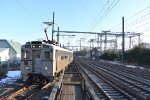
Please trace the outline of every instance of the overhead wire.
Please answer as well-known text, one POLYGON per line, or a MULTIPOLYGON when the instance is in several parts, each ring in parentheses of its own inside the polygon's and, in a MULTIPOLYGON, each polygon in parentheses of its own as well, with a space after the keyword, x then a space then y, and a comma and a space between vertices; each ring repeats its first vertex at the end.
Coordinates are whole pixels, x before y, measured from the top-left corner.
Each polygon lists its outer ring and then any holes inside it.
MULTIPOLYGON (((149 35, 144 36, 144 38, 149 38, 150 37, 150 33, 149 35)), ((150 29, 148 30, 149 32, 150 30, 150 29)))
MULTIPOLYGON (((136 23, 136 21, 141 19, 149 15, 147 14, 137 19, 135 19, 135 17, 139 16, 141 13, 144 13, 144 11, 146 11, 148 8, 150 8, 150 6, 149 7, 147 7, 137 13, 126 19, 125 21, 125 28, 127 28, 127 27, 131 27, 130 24, 135 25, 133 23, 136 23), (134 18, 135 20, 131 22, 128 21, 134 18)), ((115 26, 111 30, 113 29, 115 29, 116 32, 118 30, 122 28, 117 28, 117 27, 119 27, 119 25, 121 26, 121 23, 115 26), (116 28, 117 28, 117 29, 116 28)), ((145 19, 146 20, 146 19, 145 19)), ((143 21, 144 21, 144 20, 143 21)))
POLYGON ((150 23, 147 23, 147 20, 150 19, 150 17, 147 18, 140 21, 138 21, 132 25, 129 26, 124 29, 128 30, 132 30, 137 29, 137 30, 142 27, 143 27, 148 24, 150 23))
MULTIPOLYGON (((146 11, 148 11, 146 10, 149 8, 150 8, 150 7, 146 7, 147 8, 145 8, 132 16, 125 20, 125 30, 131 31, 132 30, 133 31, 135 29, 137 33, 137 29, 138 31, 138 32, 142 33, 150 31, 150 27, 147 27, 149 23, 148 21, 150 17, 149 16, 150 12, 148 15, 146 11), (130 21, 132 18, 132 22, 130 21), (144 13, 146 12, 146 14, 144 13), (143 17, 140 17, 141 16, 143 17)), ((111 30, 114 29, 112 30, 116 29, 117 32, 119 29, 119 31, 123 28, 118 26, 121 26, 122 23, 120 23, 118 24, 111 29, 111 30)), ((136 40, 138 40, 137 38, 136 40)))
POLYGON ((105 9, 109 2, 109 0, 108 0, 103 7, 99 12, 90 25, 89 29, 94 23, 95 23, 99 16, 103 11, 105 9))
MULTIPOLYGON (((129 31, 132 31, 130 30, 134 31, 145 34, 147 34, 148 31, 150 31, 150 27, 148 27, 150 24, 149 20, 150 18, 149 13, 145 12, 149 7, 146 7, 146 8, 142 10, 133 16, 129 18, 131 19, 132 18, 133 19, 134 17, 134 21, 130 22, 129 24, 129 21, 127 25, 126 23, 126 28, 125 29, 129 31), (143 17, 139 17, 141 14, 142 16, 143 17), (138 18, 137 17, 138 15, 138 18)), ((145 38, 145 37, 146 36, 142 37, 145 38)))
MULTIPOLYGON (((26 9, 22 3, 18 0, 16 0, 16 1, 21 8, 22 6, 22 8, 25 12, 34 22, 39 24, 37 20, 33 17, 31 13, 27 10, 26 9)), ((40 26, 41 26, 41 25, 40 24, 40 26)))
MULTIPOLYGON (((91 30, 94 30, 99 24, 108 14, 117 4, 119 1, 120 0, 114 0, 110 5, 109 7, 108 3, 109 5, 109 0, 108 0, 105 5, 100 11, 91 24, 91 28, 92 26, 91 30), (108 5, 108 7, 104 12, 103 11, 107 5, 108 5), (103 14, 101 16, 99 15, 103 12, 103 14), (99 18, 98 19, 99 16, 101 17, 99 18), (93 26, 93 24, 94 24, 94 25, 93 26)), ((91 35, 89 34, 89 35, 85 37, 87 38, 91 35)))
MULTIPOLYGON (((21 0, 16 0, 16 2, 22 9, 27 15, 28 17, 29 15, 29 19, 30 17, 32 21, 36 23, 37 26, 42 27, 40 28, 45 30, 46 29, 44 28, 48 26, 43 26, 45 25, 43 23, 38 21, 28 9, 32 9, 30 8, 31 6, 29 8, 29 5, 27 6, 22 3, 21 0)), ((54 24, 57 26, 57 23, 54 24)))
POLYGON ((99 19, 96 24, 92 27, 92 30, 99 25, 99 24, 108 14, 116 5, 119 1, 120 0, 114 0, 113 4, 112 2, 109 8, 108 6, 108 8, 99 19))
POLYGON ((138 31, 141 31, 142 33, 150 30, 150 27, 145 28, 138 31))
POLYGON ((126 25, 125 29, 126 28, 133 26, 138 23, 144 22, 146 20, 150 18, 148 14, 147 14, 143 16, 137 19, 136 19, 128 24, 129 23, 125 23, 125 27, 126 25))
POLYGON ((137 13, 125 20, 126 21, 127 21, 133 18, 146 10, 150 7, 150 6, 148 7, 147 7, 137 13))
MULTIPOLYGON (((92 22, 88 28, 88 30, 89 28, 91 32, 91 27, 96 21, 100 14, 101 14, 108 4, 109 0, 108 0, 102 8, 102 10, 101 8, 97 15, 92 22)), ((89 37, 91 34, 85 34, 84 37, 85 39, 89 37)))
POLYGON ((89 15, 91 19, 91 14, 87 7, 85 5, 83 1, 81 0, 79 0, 81 5, 82 5, 83 9, 85 10, 88 15, 88 17, 89 15))
POLYGON ((136 27, 129 29, 127 30, 133 30, 141 27, 146 25, 150 23, 150 22, 146 22, 148 23, 145 23, 136 27))
POLYGON ((111 30, 115 29, 115 28, 120 26, 122 23, 120 23, 110 29, 111 30))

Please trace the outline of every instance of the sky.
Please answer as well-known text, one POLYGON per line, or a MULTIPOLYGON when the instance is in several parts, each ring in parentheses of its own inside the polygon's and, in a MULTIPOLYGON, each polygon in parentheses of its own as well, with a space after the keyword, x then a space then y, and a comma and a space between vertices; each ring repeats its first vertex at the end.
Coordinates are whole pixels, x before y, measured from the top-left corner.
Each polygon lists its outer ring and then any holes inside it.
MULTIPOLYGON (((23 44, 28 41, 32 41, 42 39, 46 39, 44 28, 48 27, 42 22, 52 22, 53 11, 55 14, 55 31, 59 27, 61 31, 74 31, 95 32, 108 31, 117 32, 121 32, 121 28, 122 16, 125 20, 125 32, 129 32, 142 33, 141 42, 146 42, 150 43, 149 39, 150 37, 150 0, 0 0, 0 39, 12 40, 23 44)), ((66 46, 68 42, 71 45, 79 45, 79 41, 81 38, 85 38, 81 45, 85 45, 89 46, 89 39, 95 39, 97 35, 68 33, 71 35, 75 35, 74 37, 64 36, 60 36, 60 42, 66 46)), ((51 38, 51 25, 48 29, 48 34, 50 40, 51 38)), ((133 43, 137 43, 137 36, 132 41, 133 43)), ((54 33, 54 39, 56 40, 56 33, 54 33)), ((126 41, 130 41, 127 38, 126 41)), ((67 34, 65 33, 59 33, 62 34, 67 34)))

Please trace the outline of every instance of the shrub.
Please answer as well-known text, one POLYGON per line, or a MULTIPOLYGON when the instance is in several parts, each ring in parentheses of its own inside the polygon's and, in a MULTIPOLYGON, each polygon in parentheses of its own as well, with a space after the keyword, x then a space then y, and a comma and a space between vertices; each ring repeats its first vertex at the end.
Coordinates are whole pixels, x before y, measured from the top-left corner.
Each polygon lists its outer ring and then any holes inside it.
POLYGON ((6 74, 6 70, 2 67, 0 67, 0 76, 2 76, 6 74))

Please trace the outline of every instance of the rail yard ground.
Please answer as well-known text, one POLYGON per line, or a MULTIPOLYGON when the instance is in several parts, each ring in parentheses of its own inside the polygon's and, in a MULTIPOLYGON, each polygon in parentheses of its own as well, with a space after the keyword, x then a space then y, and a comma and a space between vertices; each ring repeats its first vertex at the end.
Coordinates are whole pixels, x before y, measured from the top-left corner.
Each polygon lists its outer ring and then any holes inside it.
MULTIPOLYGON (((19 78, 14 77, 16 78, 9 79, 2 84, 2 80, 1 82, 0 93, 0 100, 4 100, 7 98, 11 98, 7 96, 9 95, 15 94, 14 97, 13 96, 11 96, 17 100, 28 98, 35 100, 39 99, 42 100, 52 100, 56 99, 65 100, 99 100, 103 99, 112 100, 110 99, 117 100, 130 100, 149 100, 150 98, 150 70, 137 67, 138 68, 134 68, 131 66, 126 67, 126 66, 120 64, 112 63, 104 61, 89 60, 81 58, 76 58, 68 67, 65 72, 61 74, 62 79, 60 78, 53 83, 49 83, 49 84, 48 88, 41 89, 44 87, 46 87, 45 84, 39 86, 38 84, 29 84, 30 82, 26 83, 21 80, 21 76, 19 76, 19 78), (22 88, 25 88, 24 91, 18 93, 21 93, 16 95, 17 91, 21 91, 22 88)), ((10 73, 9 71, 9 75, 11 75, 10 73)))

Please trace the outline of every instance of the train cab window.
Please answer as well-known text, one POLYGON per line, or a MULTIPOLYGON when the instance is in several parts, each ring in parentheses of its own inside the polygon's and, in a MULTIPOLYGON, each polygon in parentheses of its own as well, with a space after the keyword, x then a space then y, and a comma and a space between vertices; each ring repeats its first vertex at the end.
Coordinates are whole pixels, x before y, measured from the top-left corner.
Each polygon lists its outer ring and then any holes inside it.
POLYGON ((29 51, 24 51, 24 57, 22 58, 26 59, 29 59, 29 51))
POLYGON ((50 55, 51 57, 50 52, 51 51, 46 51, 44 52, 45 58, 46 59, 50 59, 50 55))

